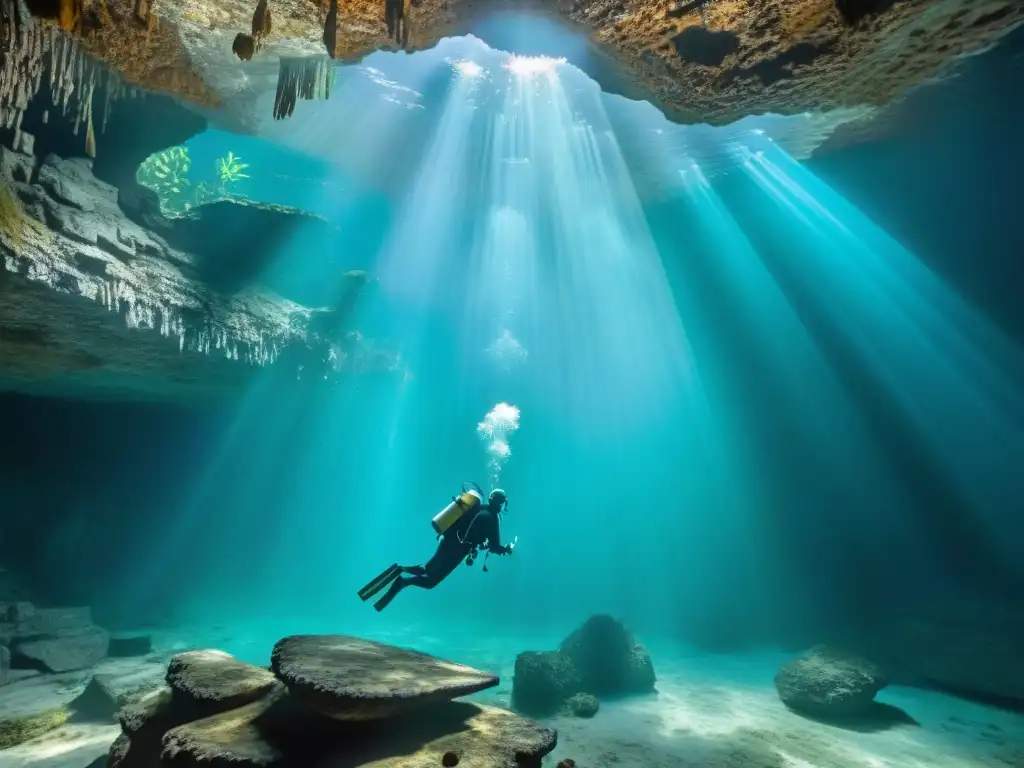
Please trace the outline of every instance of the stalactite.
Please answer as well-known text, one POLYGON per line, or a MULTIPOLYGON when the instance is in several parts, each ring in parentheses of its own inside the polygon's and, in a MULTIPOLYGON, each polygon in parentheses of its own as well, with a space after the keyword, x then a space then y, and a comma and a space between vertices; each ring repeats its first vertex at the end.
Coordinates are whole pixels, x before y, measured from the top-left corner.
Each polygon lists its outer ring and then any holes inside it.
POLYGON ((85 145, 85 153, 91 158, 96 158, 96 145, 93 118, 93 104, 92 91, 90 90, 87 109, 87 127, 85 145))
POLYGON ((149 25, 151 17, 151 3, 147 0, 134 0, 134 15, 139 22, 144 24, 149 25))
POLYGON ((278 82, 273 116, 275 120, 289 117, 293 113, 297 100, 329 99, 332 90, 334 70, 331 61, 326 58, 284 58, 280 59, 278 82))
POLYGON ((389 36, 393 40, 404 48, 408 46, 408 22, 405 14, 406 8, 405 4, 407 0, 385 0, 385 20, 389 36))
POLYGON ((338 0, 330 0, 329 9, 324 24, 323 41, 330 57, 335 58, 337 54, 338 34, 338 0))
MULTIPOLYGON (((42 23, 28 16, 23 0, 2 0, 0 7, 0 38, 5 52, 0 59, 0 125, 13 131, 18 141, 24 111, 39 92, 47 75, 52 104, 71 120, 74 134, 78 136, 82 123, 86 124, 86 153, 93 157, 96 151, 96 128, 94 116, 94 101, 97 88, 104 90, 104 112, 100 132, 105 130, 112 100, 135 93, 124 86, 119 76, 102 63, 88 55, 78 44, 54 24, 42 23)), ((41 120, 49 123, 50 109, 43 109, 41 120)), ((72 12, 83 7, 80 0, 68 6, 72 12)))
POLYGON ((272 33, 272 17, 267 0, 259 0, 253 15, 251 27, 252 38, 259 44, 272 33))

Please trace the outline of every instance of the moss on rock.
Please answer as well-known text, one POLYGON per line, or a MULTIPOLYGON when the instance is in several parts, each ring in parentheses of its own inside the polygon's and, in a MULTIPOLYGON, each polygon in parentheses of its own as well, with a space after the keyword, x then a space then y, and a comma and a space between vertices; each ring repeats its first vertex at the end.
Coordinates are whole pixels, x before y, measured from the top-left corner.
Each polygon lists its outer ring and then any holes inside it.
POLYGON ((0 721, 0 750, 15 746, 43 734, 56 729, 65 724, 69 717, 69 709, 61 707, 0 721))

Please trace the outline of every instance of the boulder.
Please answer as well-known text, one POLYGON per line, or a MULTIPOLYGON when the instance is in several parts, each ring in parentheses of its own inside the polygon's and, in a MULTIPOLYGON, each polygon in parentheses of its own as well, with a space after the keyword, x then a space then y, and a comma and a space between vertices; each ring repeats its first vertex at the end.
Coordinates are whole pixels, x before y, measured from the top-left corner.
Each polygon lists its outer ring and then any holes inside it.
POLYGON ((568 657, 556 651, 528 652, 518 654, 515 664, 511 700, 512 705, 516 710, 536 716, 547 716, 555 714, 569 698, 581 691, 581 680, 576 667, 568 657))
POLYGON ((123 732, 111 747, 107 768, 151 768, 161 764, 162 741, 166 733, 180 725, 235 710, 285 689, 267 670, 246 664, 221 651, 205 650, 181 653, 171 659, 166 676, 167 684, 152 688, 140 696, 130 699, 117 714, 123 732))
POLYGON ((322 714, 340 720, 370 720, 392 716, 403 711, 471 694, 498 685, 499 677, 422 653, 348 636, 334 635, 301 635, 284 638, 273 649, 271 667, 275 675, 287 685, 291 694, 322 714))
POLYGON ((560 651, 573 662, 580 675, 583 690, 598 696, 608 696, 650 692, 654 689, 656 678, 652 662, 645 648, 635 640, 631 632, 619 621, 607 615, 594 615, 562 642, 560 651))
POLYGON ((879 668, 863 658, 818 645, 801 657, 785 663, 775 677, 775 686, 780 698, 787 707, 799 713, 814 717, 833 718, 855 717, 869 714, 877 692, 887 684, 886 678, 879 668))
POLYGON ((16 745, 62 726, 68 719, 71 713, 71 703, 86 687, 87 677, 77 673, 42 675, 8 684, 0 697, 0 749, 16 745))
POLYGON ((567 708, 575 717, 590 718, 596 715, 599 709, 599 703, 596 697, 589 694, 581 693, 569 698, 567 702, 567 708))
POLYGON ((49 672, 63 672, 87 668, 93 666, 105 657, 109 641, 109 635, 106 630, 95 626, 90 626, 73 631, 61 632, 52 637, 18 642, 13 649, 14 658, 21 666, 37 666, 49 672))
POLYGON ((167 683, 176 693, 193 702, 201 708, 206 707, 218 712, 245 705, 262 697, 277 685, 276 677, 267 670, 244 663, 221 651, 213 650, 199 650, 177 654, 171 659, 166 676, 167 683))

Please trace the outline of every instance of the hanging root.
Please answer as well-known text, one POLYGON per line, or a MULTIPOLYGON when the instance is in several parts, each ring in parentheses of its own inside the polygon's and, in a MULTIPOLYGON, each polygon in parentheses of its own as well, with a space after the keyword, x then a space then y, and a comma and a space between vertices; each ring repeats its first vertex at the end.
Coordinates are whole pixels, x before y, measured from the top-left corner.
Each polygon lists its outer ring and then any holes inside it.
POLYGON ((279 75, 273 115, 274 119, 282 119, 292 116, 298 98, 306 100, 321 99, 328 99, 331 93, 334 71, 330 60, 326 58, 303 58, 281 58, 280 63, 279 75))

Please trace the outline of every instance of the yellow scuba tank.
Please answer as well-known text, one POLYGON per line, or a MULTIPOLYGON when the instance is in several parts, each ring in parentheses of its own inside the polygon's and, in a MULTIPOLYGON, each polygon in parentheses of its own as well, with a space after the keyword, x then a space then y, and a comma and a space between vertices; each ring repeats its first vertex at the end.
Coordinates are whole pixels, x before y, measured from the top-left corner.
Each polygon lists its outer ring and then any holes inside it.
POLYGON ((482 492, 478 490, 467 489, 466 485, 476 485, 464 482, 461 494, 453 500, 432 519, 432 527, 439 536, 448 530, 467 513, 477 510, 483 502, 482 492))

